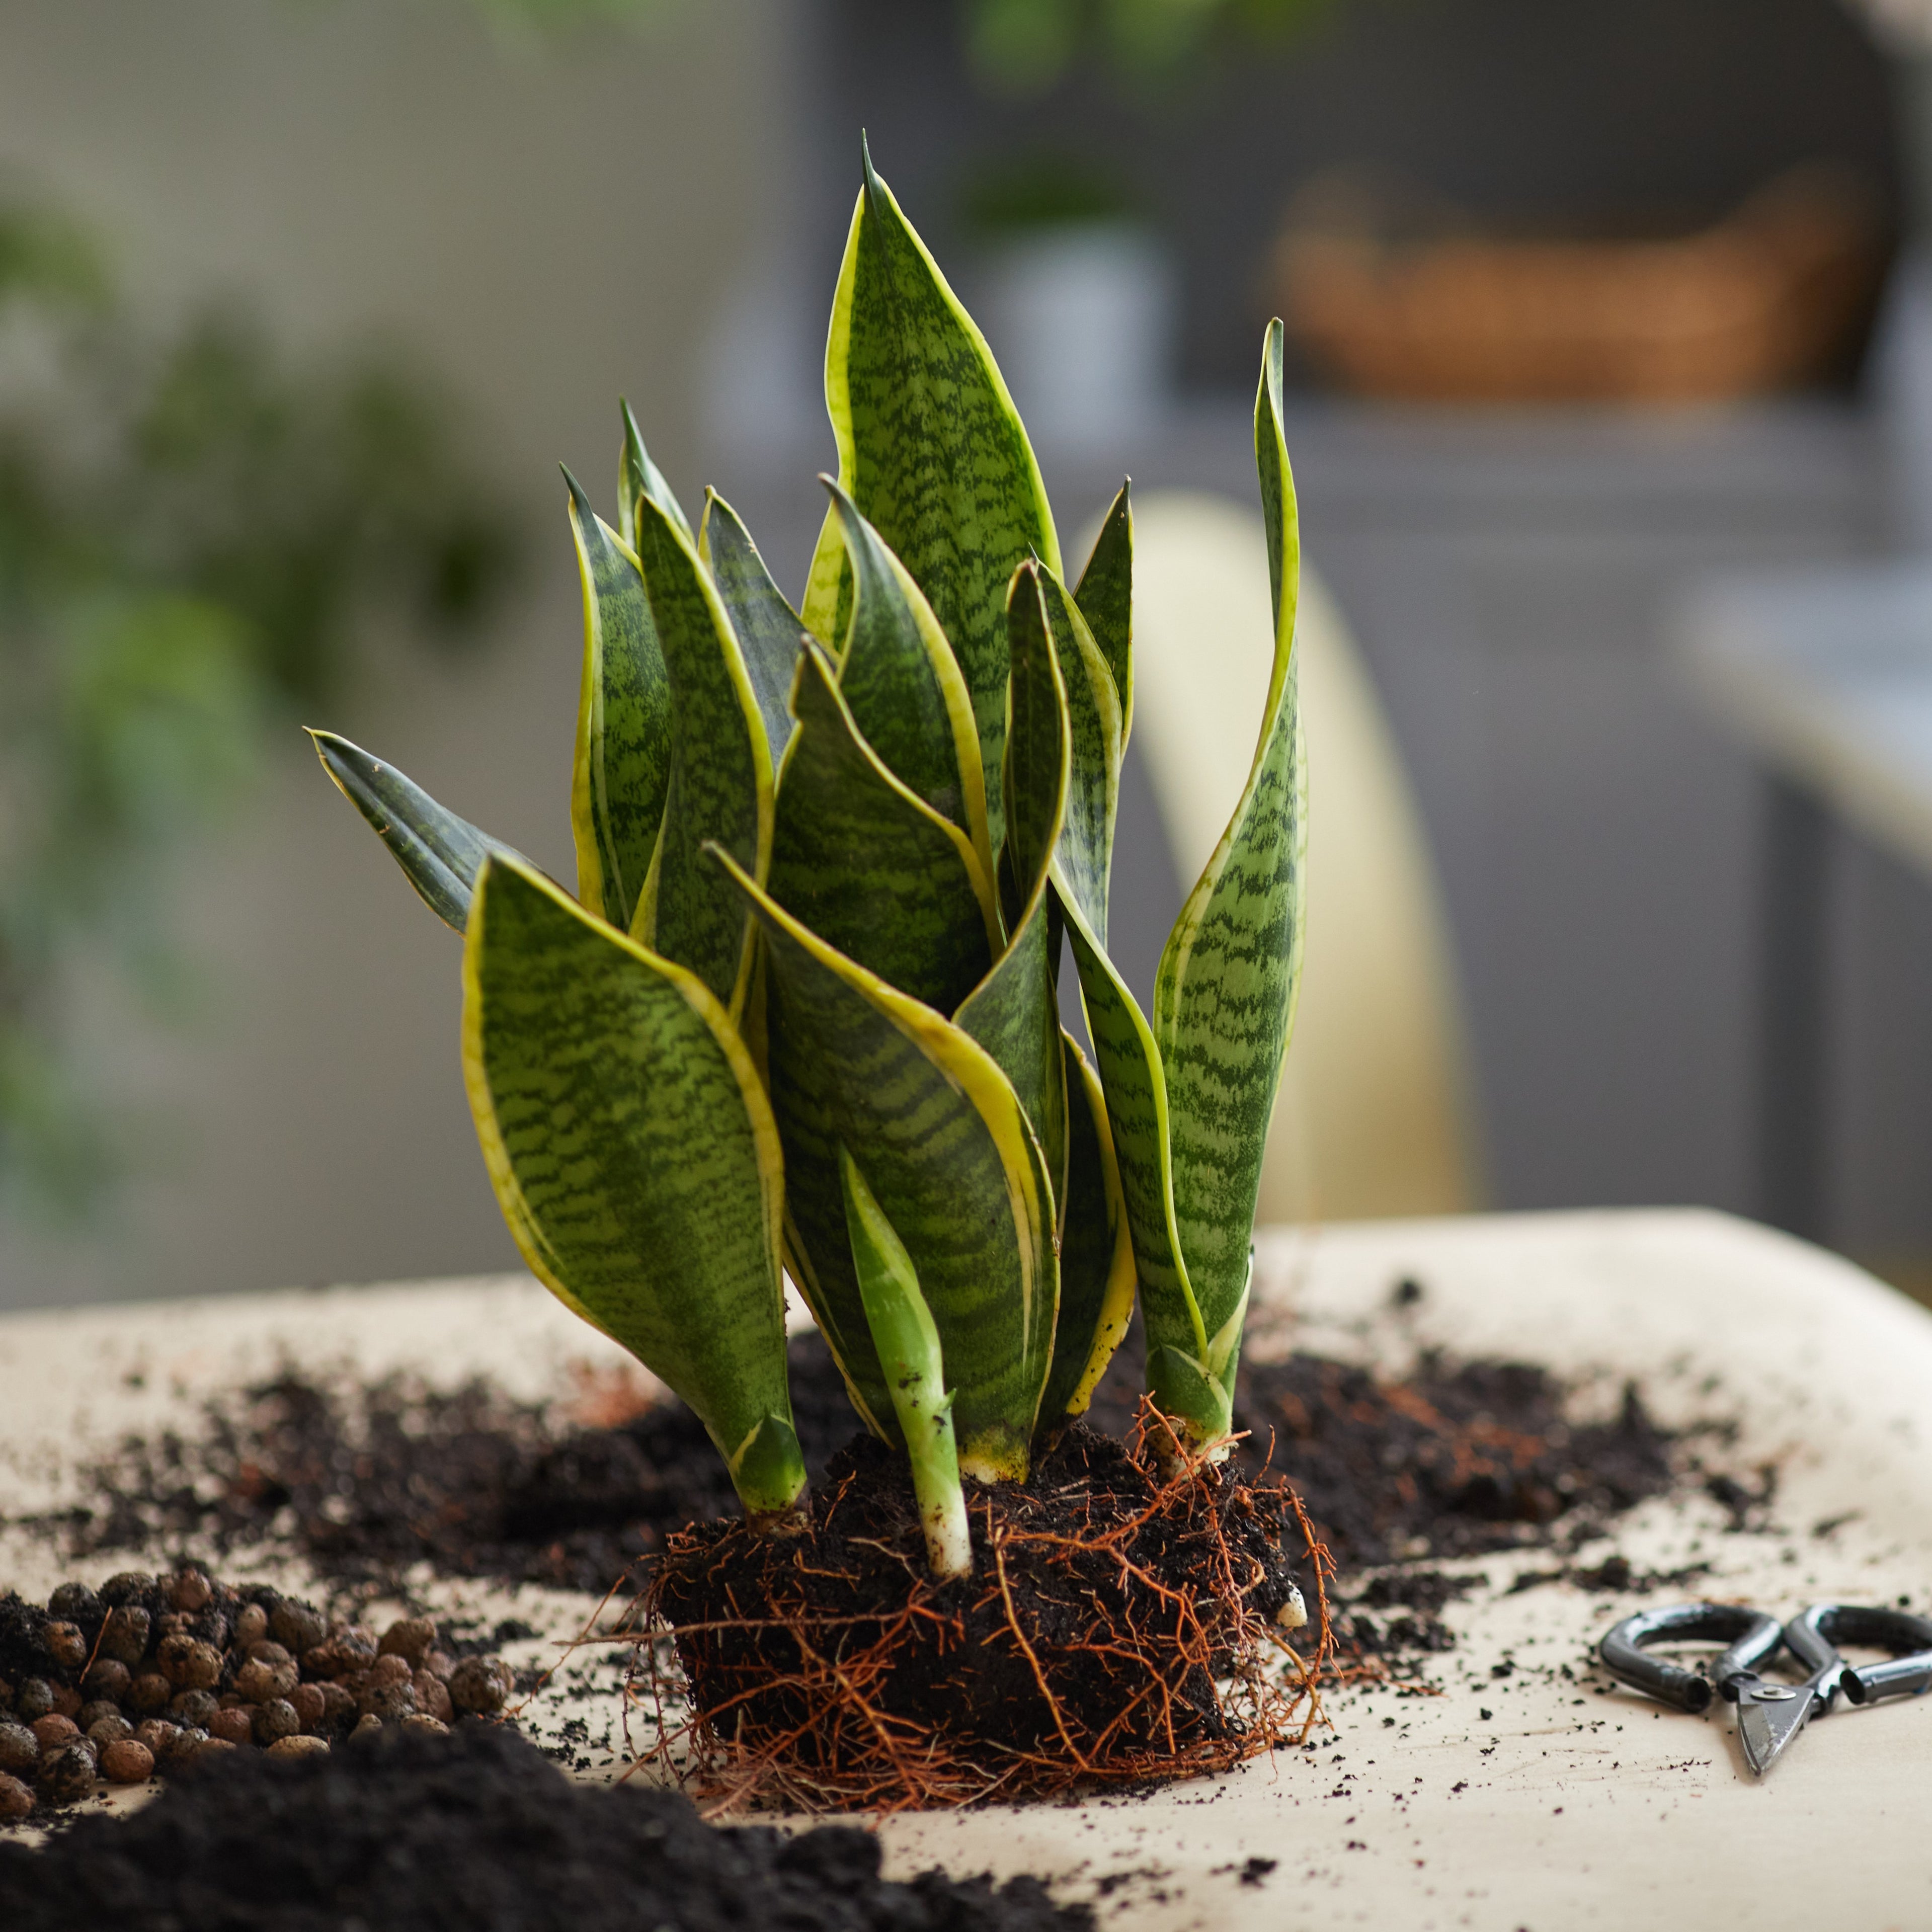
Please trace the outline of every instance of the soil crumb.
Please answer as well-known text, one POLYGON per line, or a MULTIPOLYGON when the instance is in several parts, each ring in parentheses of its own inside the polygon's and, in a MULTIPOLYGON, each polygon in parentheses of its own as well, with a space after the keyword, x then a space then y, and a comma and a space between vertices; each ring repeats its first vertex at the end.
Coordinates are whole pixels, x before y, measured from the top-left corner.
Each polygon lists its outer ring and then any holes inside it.
MULTIPOLYGON (((90 1500, 44 1525, 74 1558, 126 1549, 206 1562, 266 1540, 285 1543, 338 1588, 397 1590, 409 1568, 604 1592, 680 1524, 735 1518, 737 1508, 720 1458, 693 1415, 669 1402, 614 1426, 580 1427, 483 1386, 439 1394, 394 1383, 328 1390, 290 1373, 212 1410, 200 1434, 131 1440, 89 1474, 90 1500)), ((1250 1483, 1284 1478, 1296 1489, 1340 1571, 1458 1558, 1523 1546, 1574 1551, 1625 1509, 1672 1486, 1682 1460, 1633 1387, 1609 1420, 1573 1425, 1564 1385, 1534 1364, 1423 1358, 1400 1379, 1304 1353, 1244 1368, 1237 1390, 1238 1468, 1250 1483)), ((841 1378, 821 1340, 808 1334, 790 1344, 795 1420, 814 1484, 856 1426, 841 1378)), ((1088 1420, 1118 1439, 1131 1431, 1142 1383, 1132 1336, 1098 1390, 1088 1420)), ((1721 1497, 1742 1522, 1765 1490, 1721 1497)))
POLYGON ((530 1745, 500 1728, 478 1725, 442 1738, 386 1731, 351 1749, 283 1762, 238 1754, 193 1768, 129 1819, 86 1818, 43 1849, 0 1842, 0 1922, 12 1932, 67 1932, 89 1924, 132 1932, 330 1932, 358 1925, 374 1932, 634 1932, 674 1925, 683 1932, 740 1932, 767 1926, 795 1932, 1082 1932, 1094 1923, 1085 1906, 1056 1906, 1036 1880, 952 1879, 934 1870, 903 1884, 881 1880, 878 1840, 867 1831, 831 1825, 789 1838, 772 1828, 708 1826, 682 1796, 640 1787, 593 1790, 570 1784, 530 1745))

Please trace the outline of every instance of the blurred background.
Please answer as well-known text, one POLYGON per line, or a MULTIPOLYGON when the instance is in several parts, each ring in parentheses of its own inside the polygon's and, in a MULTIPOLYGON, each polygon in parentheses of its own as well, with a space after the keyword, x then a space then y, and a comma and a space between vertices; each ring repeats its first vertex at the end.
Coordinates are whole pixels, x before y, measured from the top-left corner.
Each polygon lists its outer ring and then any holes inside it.
POLYGON ((688 507, 716 484, 796 596, 835 461, 820 395, 824 324, 867 130, 877 163, 988 332, 1038 445, 1070 560, 1126 472, 1142 506, 1143 682, 1117 858, 1116 939, 1139 986, 1245 771, 1267 608, 1247 419, 1264 322, 1288 320, 1290 423, 1313 592, 1304 632, 1316 800, 1310 975, 1263 1205, 1276 1217, 1701 1202, 1774 1220, 1922 1290, 1932 1282, 1932 577, 1931 7, 1901 0, 0 0, 0 1307, 513 1267, 476 1151, 458 1067, 458 942, 422 910, 316 768, 299 725, 339 728, 565 878, 580 619, 557 461, 611 500, 622 394, 688 507))

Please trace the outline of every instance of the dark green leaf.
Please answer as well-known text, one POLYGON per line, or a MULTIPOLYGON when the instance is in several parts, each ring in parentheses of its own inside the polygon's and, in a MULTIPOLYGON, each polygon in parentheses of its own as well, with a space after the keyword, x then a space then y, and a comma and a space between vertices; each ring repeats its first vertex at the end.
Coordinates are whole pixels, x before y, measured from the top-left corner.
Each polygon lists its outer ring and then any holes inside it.
POLYGON ((1060 1307, 1053 1364, 1042 1410, 1043 1420, 1084 1413, 1094 1390, 1131 1321, 1136 1286, 1134 1259, 1101 1084, 1074 1041, 1062 1034, 1067 1097, 1067 1160, 1062 1216, 1060 1307))
POLYGON ((692 541, 692 529, 673 490, 649 454, 627 401, 620 403, 625 432, 620 477, 620 527, 624 542, 634 550, 636 547, 637 504, 645 497, 657 504, 687 542, 692 541))
POLYGON ((826 478, 833 513, 850 557, 856 587, 848 630, 828 645, 839 653, 841 691, 862 733, 890 769, 937 811, 967 832, 982 853, 989 876, 993 870, 986 794, 970 698, 946 640, 921 591, 847 496, 826 478))
POLYGON ((1104 946, 1108 937, 1111 858, 1116 820, 1123 741, 1119 704, 1113 680, 1083 616, 1056 578, 1042 572, 1040 579, 1043 606, 1065 682, 1071 741, 1071 758, 1065 814, 1056 860, 1060 878, 1078 902, 1091 931, 1104 946))
POLYGON ((1083 1003, 1105 1094, 1150 1336, 1157 1324, 1186 1332, 1198 1351, 1204 1353, 1208 1336, 1195 1309, 1173 1214, 1165 1071, 1154 1035, 1116 969, 1087 926, 1079 908, 1062 890, 1061 904, 1082 986, 1083 1003))
POLYGON ((476 878, 486 856, 494 853, 514 860, 521 856, 443 808, 406 776, 335 734, 311 730, 309 734, 329 776, 386 844, 413 887, 433 911, 460 934, 466 928, 476 878))
POLYGON ((768 863, 772 821, 772 774, 761 716, 728 613, 694 549, 652 497, 638 500, 638 553, 670 685, 673 725, 670 780, 652 888, 640 902, 637 934, 668 959, 691 969, 736 1013, 742 1006, 750 957, 748 919, 741 898, 700 848, 714 841, 760 880, 768 863))
POLYGON ((951 1013, 988 971, 997 940, 989 886, 966 833, 938 814, 890 773, 860 736, 835 680, 836 674, 814 642, 800 664, 794 697, 798 730, 779 770, 769 890, 772 898, 834 948, 897 988, 944 1013, 951 1013))
POLYGON ((621 930, 628 931, 650 868, 663 816, 671 760, 670 689, 656 624, 634 558, 594 514, 580 486, 566 469, 571 524, 578 556, 585 614, 585 638, 572 798, 580 901, 621 930))
POLYGON ((797 665, 804 626, 777 588, 748 533, 728 503, 709 490, 698 548, 732 621, 764 723, 768 743, 775 764, 789 741, 793 722, 788 706, 797 665))
POLYGON ((778 1252, 784 1175, 776 1127, 756 1073, 724 1011, 699 980, 610 929, 526 866, 492 857, 479 877, 465 952, 464 1064, 470 1100, 498 1202, 530 1268, 568 1305, 632 1352, 692 1407, 730 1465, 748 1509, 764 1513, 790 1508, 805 1482, 789 1407, 778 1252))
POLYGON ((1300 558, 1294 485, 1281 427, 1282 337, 1279 322, 1270 329, 1256 412, 1256 440, 1268 534, 1275 623, 1271 681, 1250 777, 1228 830, 1186 904, 1164 950, 1156 982, 1154 1029, 1168 1076, 1176 1225, 1202 1319, 1211 1337, 1233 1318, 1246 1292, 1252 1224, 1267 1133, 1290 1031, 1303 953, 1306 806, 1294 643, 1300 558))
POLYGON ((1008 832, 1004 855, 1015 898, 1015 938, 987 977, 958 1010, 956 1023, 985 1047, 1006 1073, 1038 1139, 1058 1202, 1064 1162, 1066 1098, 1060 1052, 1057 988, 1060 936, 1048 877, 1066 794, 1069 753, 1066 695, 1046 624, 1038 567, 1029 562, 1015 574, 1008 610, 1012 652, 1009 740, 1004 772, 1008 832))
POLYGON ((1108 512, 1074 596, 1111 674, 1117 690, 1122 717, 1122 745, 1131 734, 1133 698, 1132 642, 1132 582, 1133 530, 1130 484, 1124 483, 1108 512))
POLYGON ((1003 774, 1007 860, 1021 903, 1029 902, 1042 890, 1061 831, 1067 801, 1070 758, 1068 695, 1049 616, 1049 596, 1058 590, 1030 561, 1016 571, 1010 590, 1006 610, 1010 668, 1008 699, 1007 752, 1003 774))
MULTIPOLYGON (((1058 541, 1039 470, 1016 409, 986 344, 867 157, 835 304, 827 349, 826 391, 844 488, 924 591, 957 657, 971 695, 992 820, 989 842, 998 850, 1007 666, 1002 610, 1011 572, 1030 554, 1060 569, 1058 541)), ((808 622, 822 639, 836 637, 850 597, 850 567, 834 520, 829 519, 814 562, 805 606, 808 622)))

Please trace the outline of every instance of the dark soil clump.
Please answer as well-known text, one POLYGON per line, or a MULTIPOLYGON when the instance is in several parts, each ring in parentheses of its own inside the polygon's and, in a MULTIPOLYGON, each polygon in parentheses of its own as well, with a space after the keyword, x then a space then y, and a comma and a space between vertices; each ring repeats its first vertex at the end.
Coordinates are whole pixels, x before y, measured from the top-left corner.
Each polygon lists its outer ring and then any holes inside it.
POLYGON ((1341 1658, 1404 1660, 1454 1649, 1456 1639, 1438 1615, 1448 1604, 1488 1585, 1485 1574, 1454 1576, 1439 1570, 1400 1568, 1376 1575, 1360 1588, 1336 1602, 1332 1610, 1333 1636, 1337 1653, 1341 1658), (1380 1614, 1391 1610, 1406 1612, 1390 1617, 1380 1614))
MULTIPOLYGON (((236 1408, 212 1409, 203 1436, 128 1441, 114 1460, 92 1473, 96 1501, 50 1522, 76 1557, 134 1547, 216 1558, 269 1537, 286 1538, 318 1572, 339 1586, 393 1590, 410 1566, 426 1562, 439 1573, 554 1585, 602 1594, 680 1524, 735 1516, 739 1508, 724 1465, 697 1418, 681 1403, 668 1400, 611 1427, 554 1427, 541 1406, 516 1403, 483 1385, 450 1393, 418 1390, 392 1381, 344 1397, 290 1375, 250 1391, 236 1408)), ((791 1344, 794 1420, 813 1476, 853 1432, 856 1420, 830 1352, 814 1334, 791 1344)))
POLYGON ((694 1932, 1079 1932, 1093 1922, 1085 1907, 1056 1907, 1035 1880, 954 1880, 934 1870, 903 1885, 880 1880, 878 1840, 862 1830, 830 1826, 788 1840, 768 1827, 723 1830, 706 1826, 682 1796, 639 1788, 592 1792, 568 1784, 531 1747, 500 1728, 476 1726, 442 1739, 390 1732, 348 1751, 283 1762, 232 1757, 196 1770, 128 1820, 86 1819, 44 1850, 0 1843, 0 1922, 11 1932, 68 1932, 90 1924, 136 1932, 338 1932, 347 1925, 387 1932, 627 1932, 670 1925, 694 1932))
POLYGON ((698 1721, 701 1770, 734 1802, 754 1794, 803 1804, 892 1807, 1037 1796, 1101 1783, 1143 1784, 1226 1768, 1282 1741, 1295 1700, 1263 1679, 1276 1614, 1298 1597, 1291 1564, 1308 1553, 1280 1492, 1256 1492, 1211 1469, 1161 1479, 1142 1455, 1077 1423, 1026 1484, 968 1492, 976 1564, 970 1577, 939 1584, 928 1574, 918 1509, 904 1465, 879 1444, 861 1438, 840 1454, 814 1494, 808 1528, 790 1538, 754 1534, 738 1522, 695 1526, 673 1538, 655 1568, 643 1616, 670 1624, 698 1721))
MULTIPOLYGON (((1673 1437, 1650 1417, 1635 1386, 1627 1387, 1618 1413, 1610 1421, 1573 1426, 1567 1417, 1568 1391, 1547 1370, 1530 1364, 1481 1361, 1453 1365, 1427 1355, 1400 1382, 1300 1353, 1280 1362, 1245 1364, 1236 1389, 1235 1429, 1246 1433, 1234 1460, 1252 1480, 1274 1474, 1294 1486, 1340 1570, 1474 1556, 1528 1544, 1577 1544, 1601 1532, 1608 1520, 1672 1486, 1673 1437)), ((1111 1421, 1118 1423, 1133 1383, 1111 1377, 1111 1421)))
MULTIPOLYGON (((208 1561, 265 1538, 284 1540, 334 1585, 394 1590, 410 1566, 425 1562, 439 1573, 554 1585, 603 1594, 683 1523, 734 1520, 737 1507, 720 1459, 694 1416, 672 1401, 610 1426, 570 1426, 483 1387, 439 1394, 389 1384, 340 1396, 289 1376, 212 1414, 202 1437, 131 1442, 92 1479, 97 1501, 47 1524, 77 1556, 132 1547, 208 1561)), ((1235 1466, 1250 1483, 1285 1478, 1297 1491, 1340 1570, 1462 1557, 1522 1546, 1575 1549, 1624 1509, 1672 1486, 1673 1438, 1652 1419, 1634 1388, 1610 1421, 1573 1425, 1562 1384, 1532 1364, 1422 1360, 1400 1380, 1306 1354, 1244 1366, 1237 1390, 1235 1466)), ((820 1338, 806 1334, 790 1345, 794 1414, 814 1484, 856 1426, 838 1372, 820 1338)), ((1101 1386, 1088 1420, 1123 1439, 1133 1425, 1140 1367, 1130 1339, 1101 1386)), ((1742 1522, 1765 1496, 1719 1476, 1720 1498, 1742 1522)))

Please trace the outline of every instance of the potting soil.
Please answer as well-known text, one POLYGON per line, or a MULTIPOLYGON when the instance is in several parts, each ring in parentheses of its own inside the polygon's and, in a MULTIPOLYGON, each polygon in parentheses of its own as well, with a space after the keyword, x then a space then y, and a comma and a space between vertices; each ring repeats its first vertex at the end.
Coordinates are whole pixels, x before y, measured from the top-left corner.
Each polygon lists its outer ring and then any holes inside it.
MULTIPOLYGON (((410 1565, 424 1561, 441 1574, 553 1584, 602 1594, 681 1523, 734 1517, 737 1505, 716 1450, 689 1411, 669 1401, 614 1426, 572 1426, 483 1386, 435 1393, 391 1382, 364 1389, 326 1390, 290 1374, 212 1410, 200 1434, 131 1441, 91 1475, 88 1500, 44 1526, 76 1557, 129 1548, 208 1560, 254 1543, 284 1539, 322 1576, 343 1587, 394 1587, 410 1565)), ((1573 1425, 1562 1383, 1534 1364, 1422 1359, 1400 1380, 1301 1353, 1280 1363, 1244 1365, 1237 1389, 1238 1466, 1250 1481, 1282 1478, 1294 1485, 1340 1570, 1460 1557, 1523 1546, 1575 1549, 1634 1504, 1694 1475, 1633 1388, 1609 1421, 1573 1425)), ((808 1468, 815 1482, 856 1426, 840 1376, 820 1338, 809 1334, 791 1342, 791 1399, 808 1468)), ((1097 1392, 1089 1420, 1118 1438, 1132 1429, 1141 1381, 1132 1336, 1097 1392)))
POLYGON ((42 1849, 0 1840, 0 1922, 11 1932, 72 1932, 82 1926, 136 1932, 1080 1932, 1094 1922, 1084 1906, 1057 1907, 1034 1880, 953 1879, 934 1870, 902 1884, 881 1879, 878 1840, 862 1829, 830 1826, 789 1839, 771 1828, 707 1826, 682 1796, 635 1786, 596 1791, 569 1784, 532 1747, 501 1727, 472 1724, 442 1738, 391 1730, 332 1754, 280 1762, 238 1754, 192 1768, 130 1818, 86 1818, 42 1849))

